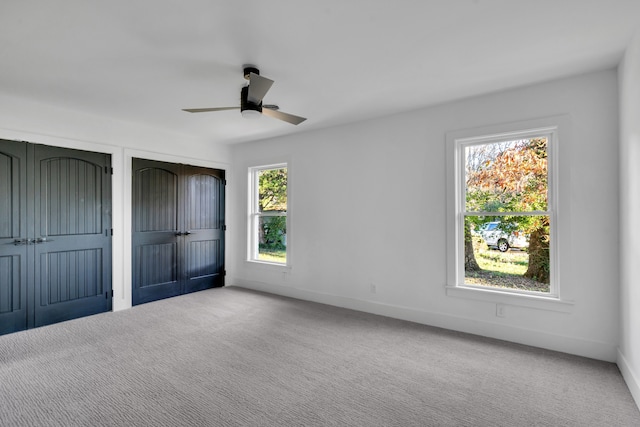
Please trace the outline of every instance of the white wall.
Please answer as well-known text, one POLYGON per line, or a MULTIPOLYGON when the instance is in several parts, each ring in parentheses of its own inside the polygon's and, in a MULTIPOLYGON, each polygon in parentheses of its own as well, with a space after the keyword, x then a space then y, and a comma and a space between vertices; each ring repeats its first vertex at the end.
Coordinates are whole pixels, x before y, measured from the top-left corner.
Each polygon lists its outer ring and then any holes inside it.
POLYGON ((618 132, 617 75, 614 69, 450 103, 436 107, 345 126, 233 146, 227 249, 227 283, 474 333, 611 361, 615 360, 618 337, 619 281, 618 258, 618 132), (564 230, 559 256, 563 287, 575 302, 565 313, 508 305, 505 318, 497 318, 495 302, 452 297, 445 294, 447 256, 446 246, 445 134, 450 131, 540 118, 564 114, 570 115, 571 138, 561 140, 560 157, 561 222, 571 226, 564 230), (246 262, 247 167, 282 161, 290 162, 290 186, 288 243, 291 250, 291 270, 246 262))
POLYGON ((8 96, 0 96, 0 138, 86 150, 111 154, 114 173, 112 180, 112 205, 114 233, 113 242, 113 287, 114 291, 113 310, 121 310, 131 306, 131 158, 138 157, 228 170, 231 155, 227 146, 188 137, 178 132, 172 133, 127 122, 117 121, 8 96))
POLYGON ((639 166, 640 160, 640 32, 627 49, 624 59, 619 68, 620 88, 620 221, 621 270, 620 345, 618 359, 618 365, 636 401, 640 406, 640 342, 640 285, 638 265, 640 258, 640 221, 640 170, 639 166))

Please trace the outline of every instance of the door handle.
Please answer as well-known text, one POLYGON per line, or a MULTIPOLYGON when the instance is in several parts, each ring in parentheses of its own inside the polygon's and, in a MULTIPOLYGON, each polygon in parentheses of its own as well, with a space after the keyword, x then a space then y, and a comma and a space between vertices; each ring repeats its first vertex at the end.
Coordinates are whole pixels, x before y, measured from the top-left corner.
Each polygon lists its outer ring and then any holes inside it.
POLYGON ((18 246, 23 245, 38 244, 45 243, 53 241, 52 240, 45 237, 38 237, 40 238, 32 239, 27 238, 25 239, 15 239, 12 243, 13 245, 18 246))
POLYGON ((183 233, 179 231, 175 233, 175 236, 181 236, 183 233))
POLYGON ((189 235, 193 233, 190 231, 186 231, 182 234, 187 235, 189 235))

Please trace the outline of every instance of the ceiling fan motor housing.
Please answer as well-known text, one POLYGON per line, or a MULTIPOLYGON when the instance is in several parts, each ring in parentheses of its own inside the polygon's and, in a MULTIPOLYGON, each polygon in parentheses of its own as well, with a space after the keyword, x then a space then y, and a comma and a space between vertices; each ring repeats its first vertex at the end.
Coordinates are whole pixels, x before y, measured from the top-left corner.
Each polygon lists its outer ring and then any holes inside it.
POLYGON ((259 69, 253 66, 247 65, 245 67, 244 65, 243 74, 245 79, 248 80, 250 79, 250 74, 253 73, 257 75, 260 75, 259 69))
POLYGON ((240 109, 243 116, 248 118, 257 116, 262 113, 262 101, 259 105, 248 101, 248 94, 249 86, 244 86, 241 91, 241 105, 240 109))

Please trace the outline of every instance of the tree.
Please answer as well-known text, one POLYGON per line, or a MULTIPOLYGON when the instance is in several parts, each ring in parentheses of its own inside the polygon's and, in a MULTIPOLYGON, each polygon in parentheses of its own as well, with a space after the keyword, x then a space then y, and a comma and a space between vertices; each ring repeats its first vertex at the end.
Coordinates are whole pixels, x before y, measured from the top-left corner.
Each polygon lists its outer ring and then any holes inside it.
MULTIPOLYGON (((496 158, 507 148, 509 143, 493 143, 473 146, 465 150, 465 160, 467 181, 466 206, 466 211, 482 211, 497 210, 490 193, 486 191, 478 191, 478 186, 474 180, 478 180, 480 172, 489 165, 492 159, 496 158)), ((464 223, 465 271, 479 271, 481 269, 476 260, 473 246, 472 229, 479 229, 483 223, 496 220, 494 219, 472 216, 465 216, 464 223)))
POLYGON ((464 229, 464 236, 465 254, 464 265, 465 271, 478 271, 482 268, 478 265, 473 248, 473 243, 471 231, 471 223, 470 218, 465 218, 464 229))
POLYGON ((259 196, 259 206, 261 211, 286 211, 287 207, 287 168, 281 168, 279 169, 269 169, 261 171, 259 174, 258 192, 259 196))
MULTIPOLYGON (((467 157, 467 192, 466 197, 467 211, 502 212, 547 211, 547 138, 533 138, 496 144, 487 144, 471 147, 467 157)), ((549 283, 549 217, 542 215, 538 216, 514 215, 493 218, 501 221, 501 230, 508 234, 515 231, 521 231, 529 235, 529 262, 527 271, 524 276, 545 283, 549 283)))
MULTIPOLYGON (((258 179, 258 199, 260 211, 263 212, 273 211, 280 212, 286 212, 287 208, 287 168, 281 168, 279 169, 267 169, 260 172, 258 179)), ((286 217, 280 216, 263 216, 259 229, 259 242, 260 244, 273 249, 281 249, 285 246, 284 237, 286 234, 286 217)))

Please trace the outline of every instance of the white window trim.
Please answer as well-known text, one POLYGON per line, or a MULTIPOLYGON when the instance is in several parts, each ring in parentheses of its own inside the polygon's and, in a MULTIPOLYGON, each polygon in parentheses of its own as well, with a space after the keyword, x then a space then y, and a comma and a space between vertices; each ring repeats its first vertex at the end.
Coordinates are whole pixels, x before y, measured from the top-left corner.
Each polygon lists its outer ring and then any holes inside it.
POLYGON ((558 116, 549 118, 450 132, 446 134, 447 178, 446 182, 447 198, 447 282, 445 287, 447 296, 464 298, 487 302, 507 304, 563 312, 572 312, 573 302, 565 297, 565 288, 561 286, 560 266, 558 260, 560 242, 558 228, 560 211, 559 207, 559 186, 558 155, 560 142, 568 133, 569 120, 567 116, 558 116), (464 284, 464 240, 463 229, 465 197, 462 185, 465 179, 464 158, 463 153, 464 147, 476 144, 528 138, 535 136, 545 136, 549 137, 548 150, 548 211, 542 213, 550 216, 551 226, 550 234, 551 238, 550 248, 551 282, 549 293, 519 291, 464 284))
POLYGON ((249 207, 247 227, 248 232, 247 241, 247 262, 254 264, 283 268, 288 270, 291 268, 290 253, 290 201, 291 191, 290 187, 291 177, 291 172, 289 162, 283 162, 257 166, 248 167, 248 209, 249 207), (286 252, 286 263, 273 262, 261 260, 257 258, 258 245, 256 229, 258 220, 262 216, 286 216, 287 239, 286 252), (258 179, 258 174, 260 171, 287 168, 287 211, 285 214, 279 213, 259 213, 258 204, 258 188, 259 184, 258 179))

